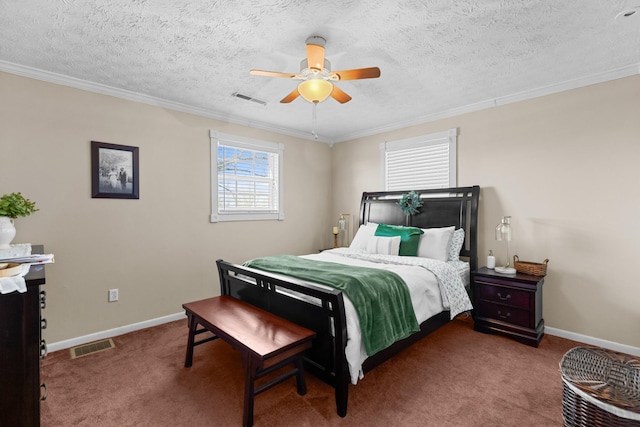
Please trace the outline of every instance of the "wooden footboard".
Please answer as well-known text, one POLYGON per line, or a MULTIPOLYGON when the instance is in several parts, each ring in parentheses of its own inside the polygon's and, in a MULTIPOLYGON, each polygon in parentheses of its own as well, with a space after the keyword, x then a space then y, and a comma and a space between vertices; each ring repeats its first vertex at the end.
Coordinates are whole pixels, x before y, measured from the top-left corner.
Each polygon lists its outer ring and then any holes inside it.
MULTIPOLYGON (((342 417, 346 416, 350 378, 345 352, 347 336, 343 295, 341 291, 322 288, 313 283, 238 265, 219 260, 217 264, 220 277, 221 295, 229 295, 263 309, 316 332, 316 336, 310 349, 306 350, 304 354, 305 369, 333 387, 335 391, 337 414, 342 417)), ((363 370, 367 372, 449 321, 449 311, 444 311, 423 322, 420 326, 420 331, 400 341, 370 357, 363 363, 363 370)))
POLYGON ((316 332, 316 337, 311 348, 304 352, 305 369, 335 388, 337 413, 342 417, 346 416, 350 378, 345 353, 347 338, 344 304, 342 292, 322 288, 312 283, 237 265, 218 259, 217 264, 220 277, 221 295, 229 295, 263 309, 316 332))

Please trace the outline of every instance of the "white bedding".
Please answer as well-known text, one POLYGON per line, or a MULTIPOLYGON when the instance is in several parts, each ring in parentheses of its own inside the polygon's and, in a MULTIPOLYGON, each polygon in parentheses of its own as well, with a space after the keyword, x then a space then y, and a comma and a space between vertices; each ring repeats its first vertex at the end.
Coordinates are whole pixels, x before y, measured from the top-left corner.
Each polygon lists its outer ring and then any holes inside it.
MULTIPOLYGON (((345 248, 341 248, 303 256, 305 258, 320 261, 331 262, 364 267, 384 269, 394 272, 402 278, 408 287, 417 321, 420 323, 450 307, 451 296, 443 301, 441 289, 442 283, 439 283, 435 274, 425 268, 427 263, 416 257, 384 256, 377 255, 370 256, 345 248)), ((363 379, 362 364, 367 357, 362 340, 358 317, 350 300, 345 296, 344 300, 347 329, 347 342, 345 352, 350 372, 351 382, 355 385, 359 379, 363 379)), ((461 261, 450 262, 434 261, 430 261, 451 266, 453 272, 461 278, 456 286, 462 287, 455 292, 455 297, 463 301, 455 301, 456 310, 452 310, 452 317, 463 311, 472 309, 465 287, 468 283, 469 264, 461 261)))

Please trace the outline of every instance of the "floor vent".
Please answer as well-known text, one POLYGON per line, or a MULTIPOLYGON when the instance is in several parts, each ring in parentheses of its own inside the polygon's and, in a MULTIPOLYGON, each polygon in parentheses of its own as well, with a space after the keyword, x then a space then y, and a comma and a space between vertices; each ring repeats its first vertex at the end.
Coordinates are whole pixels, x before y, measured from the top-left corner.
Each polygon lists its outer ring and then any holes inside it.
POLYGON ((115 346, 112 339, 106 339, 75 347, 70 349, 72 359, 81 357, 98 352, 110 349, 115 348, 115 346))

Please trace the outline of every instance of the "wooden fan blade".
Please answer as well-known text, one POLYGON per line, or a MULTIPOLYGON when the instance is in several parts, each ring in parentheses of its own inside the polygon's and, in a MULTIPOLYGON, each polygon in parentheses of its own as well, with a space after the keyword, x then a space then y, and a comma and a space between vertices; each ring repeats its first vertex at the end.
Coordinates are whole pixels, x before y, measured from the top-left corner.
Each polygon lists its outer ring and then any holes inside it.
POLYGON ((339 102, 343 104, 351 100, 352 99, 350 96, 340 89, 335 85, 333 85, 333 89, 331 93, 331 97, 332 97, 339 102))
POLYGON ((380 69, 377 67, 369 67, 371 68, 366 68, 346 70, 336 71, 330 73, 330 77, 336 75, 338 80, 351 80, 372 78, 376 78, 380 77, 380 69))
POLYGON ((300 94, 299 93, 297 87, 295 89, 280 101, 280 103, 289 103, 296 99, 300 94))
POLYGON ((270 77, 291 78, 295 78, 296 74, 277 72, 252 69, 251 68, 250 73, 250 74, 260 76, 270 77))
POLYGON ((311 44, 307 44, 306 46, 308 65, 309 68, 314 68, 321 71, 324 67, 324 47, 319 45, 311 44))

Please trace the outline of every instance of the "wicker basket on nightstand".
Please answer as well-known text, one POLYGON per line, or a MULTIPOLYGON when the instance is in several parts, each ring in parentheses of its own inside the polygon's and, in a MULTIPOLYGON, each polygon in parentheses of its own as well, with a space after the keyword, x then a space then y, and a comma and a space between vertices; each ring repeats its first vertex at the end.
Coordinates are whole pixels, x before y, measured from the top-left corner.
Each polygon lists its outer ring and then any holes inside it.
POLYGON ((547 266, 549 259, 545 259, 542 263, 536 263, 520 261, 517 255, 514 255, 514 267, 517 272, 530 275, 537 276, 546 276, 547 266))
POLYGON ((619 427, 640 426, 640 358, 600 348, 577 347, 568 351, 563 357, 560 366, 563 384, 563 417, 565 426, 595 427, 604 426, 619 427))

